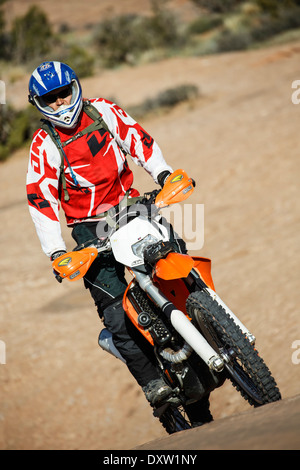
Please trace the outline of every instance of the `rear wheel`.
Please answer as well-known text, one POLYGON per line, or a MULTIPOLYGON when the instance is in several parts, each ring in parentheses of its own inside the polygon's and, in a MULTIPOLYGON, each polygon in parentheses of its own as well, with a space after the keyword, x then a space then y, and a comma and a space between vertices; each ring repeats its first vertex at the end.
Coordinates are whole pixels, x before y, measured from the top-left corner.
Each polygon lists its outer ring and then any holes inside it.
POLYGON ((183 430, 190 429, 192 425, 183 407, 177 407, 173 405, 169 404, 165 404, 160 408, 164 408, 162 414, 160 414, 160 409, 154 411, 154 416, 159 417, 159 420, 169 435, 183 430))
POLYGON ((157 416, 165 429, 170 434, 200 426, 213 420, 212 416, 209 409, 209 401, 207 396, 197 402, 187 405, 176 406, 170 403, 166 403, 154 411, 154 416, 157 416))
POLYGON ((225 366, 228 376, 235 387, 250 404, 255 407, 282 399, 280 393, 275 381, 263 360, 259 355, 257 351, 221 305, 220 306, 205 290, 192 293, 187 300, 187 311, 195 324, 212 347, 226 358, 225 366))

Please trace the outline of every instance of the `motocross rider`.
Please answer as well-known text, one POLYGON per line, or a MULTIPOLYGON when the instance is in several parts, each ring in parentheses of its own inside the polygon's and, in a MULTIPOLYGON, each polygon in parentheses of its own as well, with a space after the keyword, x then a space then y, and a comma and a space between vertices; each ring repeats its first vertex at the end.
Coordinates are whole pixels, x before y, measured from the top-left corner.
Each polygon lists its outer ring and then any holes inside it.
MULTIPOLYGON (((125 154, 129 154, 135 163, 142 166, 152 177, 154 181, 162 186, 166 178, 173 170, 165 161, 159 146, 149 134, 119 106, 103 98, 83 99, 80 81, 74 71, 66 64, 56 61, 47 61, 38 66, 32 74, 29 83, 29 102, 35 106, 46 121, 35 133, 32 139, 27 177, 27 189, 29 208, 43 251, 52 261, 66 252, 66 246, 62 236, 59 215, 60 204, 64 212, 67 225, 72 228, 72 236, 78 245, 96 237, 99 220, 105 223, 104 213, 107 207, 117 206, 125 196, 132 197, 138 196, 138 191, 132 187, 133 175, 128 166, 125 154), (105 127, 95 129, 95 121, 87 111, 91 105, 96 114, 103 117, 105 127)), ((100 254, 87 273, 84 278, 85 287, 90 290, 99 314, 105 326, 112 334, 115 345, 125 360, 129 370, 143 390, 150 404, 156 404, 171 393, 171 389, 160 376, 155 364, 150 345, 141 337, 127 318, 122 307, 122 297, 127 286, 124 276, 124 267, 116 262, 111 252, 100 254)))

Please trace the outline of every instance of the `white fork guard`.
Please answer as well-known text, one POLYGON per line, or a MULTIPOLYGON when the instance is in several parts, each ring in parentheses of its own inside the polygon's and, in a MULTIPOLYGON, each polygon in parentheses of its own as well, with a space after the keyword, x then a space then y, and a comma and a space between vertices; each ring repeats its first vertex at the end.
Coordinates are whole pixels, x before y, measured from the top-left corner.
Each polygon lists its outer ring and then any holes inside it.
POLYGON ((218 372, 222 370, 224 366, 224 361, 218 354, 209 344, 206 340, 193 324, 192 324, 184 313, 176 308, 158 289, 152 282, 151 278, 149 276, 135 270, 134 271, 136 278, 141 288, 146 292, 147 292, 157 305, 164 310, 166 306, 169 306, 171 310, 169 313, 171 323, 175 329, 182 337, 194 350, 208 366, 210 368, 218 372))
POLYGON ((222 370, 224 366, 224 361, 208 343, 205 339, 201 334, 189 320, 184 313, 179 310, 175 309, 171 312, 170 320, 173 326, 176 330, 194 350, 203 360, 208 366, 210 368, 218 372, 222 370))
POLYGON ((254 344, 256 339, 255 337, 236 316, 222 300, 216 293, 216 292, 209 288, 206 288, 209 294, 218 304, 224 308, 226 312, 240 328, 242 331, 246 336, 252 345, 253 344, 254 344))

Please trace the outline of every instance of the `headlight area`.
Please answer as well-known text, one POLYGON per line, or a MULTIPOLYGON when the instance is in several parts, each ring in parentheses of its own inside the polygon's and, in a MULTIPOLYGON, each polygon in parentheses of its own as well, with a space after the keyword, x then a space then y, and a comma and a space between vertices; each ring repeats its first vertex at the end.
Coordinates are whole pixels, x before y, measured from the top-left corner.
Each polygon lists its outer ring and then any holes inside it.
POLYGON ((135 256, 136 256, 143 259, 143 254, 146 247, 152 244, 157 242, 158 240, 157 238, 150 234, 149 234, 137 242, 132 245, 131 248, 135 256))

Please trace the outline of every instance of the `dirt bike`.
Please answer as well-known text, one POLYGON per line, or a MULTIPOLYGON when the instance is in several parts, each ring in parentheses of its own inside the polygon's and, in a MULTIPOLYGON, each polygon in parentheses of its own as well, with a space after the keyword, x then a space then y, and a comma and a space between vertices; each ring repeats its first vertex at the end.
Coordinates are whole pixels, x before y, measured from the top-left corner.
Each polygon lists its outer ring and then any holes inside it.
MULTIPOLYGON (((177 170, 169 176, 162 190, 144 194, 143 200, 124 208, 111 219, 109 236, 76 247, 73 251, 58 257, 53 263, 53 269, 60 278, 74 281, 83 277, 95 259, 102 251, 111 250, 116 260, 125 265, 131 278, 123 298, 123 307, 131 322, 153 347, 158 367, 165 381, 172 389, 172 393, 161 403, 153 408, 153 414, 158 418, 169 434, 203 424, 212 420, 209 408, 209 394, 229 379, 249 404, 255 407, 279 400, 281 396, 275 381, 265 363, 255 348, 255 338, 216 293, 211 273, 211 259, 193 256, 175 249, 170 234, 170 228, 161 222, 161 209, 175 203, 182 202, 194 192, 193 180, 182 170, 177 170)), ((123 360, 114 346, 110 333, 104 328, 100 334, 99 345, 123 360)))

